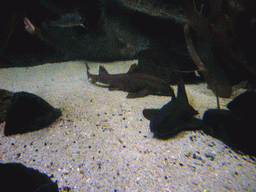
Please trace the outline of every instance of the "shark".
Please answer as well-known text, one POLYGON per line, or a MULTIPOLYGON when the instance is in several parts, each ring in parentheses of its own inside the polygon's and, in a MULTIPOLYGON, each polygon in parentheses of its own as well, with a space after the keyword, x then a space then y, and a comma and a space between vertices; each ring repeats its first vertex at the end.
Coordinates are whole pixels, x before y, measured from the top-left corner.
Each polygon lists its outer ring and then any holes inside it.
POLYGON ((174 92, 170 85, 165 81, 155 76, 143 73, 138 72, 138 66, 135 64, 131 65, 131 66, 127 73, 115 74, 109 74, 106 69, 102 66, 99 67, 99 75, 96 75, 89 73, 89 67, 87 63, 86 62, 87 73, 87 77, 92 80, 90 81, 94 84, 98 82, 100 83, 107 84, 108 86, 110 91, 115 90, 120 90, 124 91, 129 92, 126 98, 135 98, 144 97, 148 95, 174 96, 174 92))
MULTIPOLYGON (((84 28, 85 28, 84 24, 83 24, 85 21, 85 19, 79 15, 79 13, 75 12, 77 13, 68 13, 63 15, 58 19, 54 21, 50 20, 48 20, 48 25, 53 27, 57 27, 64 28, 69 27, 80 26, 84 28)), ((43 25, 46 25, 45 21, 44 23, 43 21, 43 25)))
POLYGON ((200 120, 193 117, 199 113, 189 104, 189 103, 185 88, 184 81, 180 78, 178 81, 178 90, 177 97, 172 97, 171 101, 166 104, 160 109, 144 109, 143 114, 146 119, 150 120, 150 130, 154 133, 154 137, 163 138, 169 138, 182 131, 189 130, 194 130, 198 128, 202 125, 200 120))

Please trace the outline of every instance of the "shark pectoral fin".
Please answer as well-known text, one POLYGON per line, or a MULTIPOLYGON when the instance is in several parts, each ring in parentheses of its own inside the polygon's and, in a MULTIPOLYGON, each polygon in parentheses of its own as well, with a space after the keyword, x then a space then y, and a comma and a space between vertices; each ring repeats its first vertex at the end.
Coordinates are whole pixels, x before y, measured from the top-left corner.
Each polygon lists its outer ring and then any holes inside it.
POLYGON ((136 92, 129 92, 127 96, 125 97, 128 98, 133 98, 144 97, 150 94, 150 91, 147 89, 143 89, 143 90, 136 92))
POLYGON ((144 117, 149 120, 151 120, 154 116, 155 118, 156 114, 161 110, 157 109, 144 109, 142 112, 144 117))
POLYGON ((99 70, 99 75, 109 75, 109 74, 105 68, 105 67, 100 65, 99 70))
POLYGON ((187 111, 193 118, 194 116, 199 114, 199 112, 192 107, 192 106, 188 104, 186 108, 187 108, 187 111))

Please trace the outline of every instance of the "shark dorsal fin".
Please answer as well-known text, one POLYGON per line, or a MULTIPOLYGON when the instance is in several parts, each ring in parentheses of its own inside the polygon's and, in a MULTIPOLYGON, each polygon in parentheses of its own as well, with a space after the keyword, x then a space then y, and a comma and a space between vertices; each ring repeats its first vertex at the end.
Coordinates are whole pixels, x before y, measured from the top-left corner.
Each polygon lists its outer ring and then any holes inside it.
POLYGON ((130 66, 130 68, 127 73, 129 74, 134 73, 136 73, 138 71, 138 67, 137 64, 134 63, 134 64, 130 66))
POLYGON ((178 88, 177 99, 180 99, 188 103, 188 99, 187 96, 184 82, 182 78, 179 79, 177 85, 178 83, 178 88))
POLYGON ((105 67, 100 65, 99 70, 99 75, 109 75, 109 74, 105 68, 105 67))

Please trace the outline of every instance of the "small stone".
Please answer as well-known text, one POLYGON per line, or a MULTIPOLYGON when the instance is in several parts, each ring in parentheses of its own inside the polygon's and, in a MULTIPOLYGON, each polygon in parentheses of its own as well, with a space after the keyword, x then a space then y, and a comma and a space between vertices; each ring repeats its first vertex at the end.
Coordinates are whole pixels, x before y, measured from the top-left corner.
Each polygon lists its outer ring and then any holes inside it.
POLYGON ((67 192, 71 191, 71 188, 67 186, 66 186, 62 188, 63 190, 63 192, 67 192))
POLYGON ((214 157, 215 155, 208 153, 207 154, 206 152, 205 157, 211 160, 212 162, 214 159, 214 157))
POLYGON ((211 147, 214 147, 216 144, 213 142, 206 144, 211 147))
POLYGON ((197 155, 199 154, 193 153, 193 157, 192 155, 193 158, 198 160, 202 160, 201 156, 197 155))
POLYGON ((191 153, 189 152, 187 154, 183 154, 187 157, 190 157, 191 153))

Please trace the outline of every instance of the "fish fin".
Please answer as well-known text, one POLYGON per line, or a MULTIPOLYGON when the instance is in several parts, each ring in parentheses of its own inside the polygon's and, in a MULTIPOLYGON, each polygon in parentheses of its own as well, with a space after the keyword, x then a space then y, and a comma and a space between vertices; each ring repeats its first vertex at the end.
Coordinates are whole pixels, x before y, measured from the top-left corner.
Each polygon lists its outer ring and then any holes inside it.
POLYGON ((128 98, 133 98, 144 97, 150 94, 150 91, 147 89, 143 89, 143 90, 136 92, 129 92, 127 96, 125 97, 128 98))
POLYGON ((156 116, 156 113, 157 115, 160 110, 158 109, 144 109, 142 113, 143 113, 143 115, 146 119, 150 120, 154 117, 156 116))
POLYGON ((99 75, 109 75, 109 74, 105 68, 105 67, 100 65, 99 70, 99 75))
POLYGON ((134 64, 130 66, 130 68, 127 73, 128 74, 132 73, 136 73, 138 70, 138 65, 134 63, 134 64))
POLYGON ((184 100, 187 104, 188 103, 188 99, 186 91, 184 82, 182 78, 179 79, 177 85, 178 83, 178 89, 177 98, 184 100))

